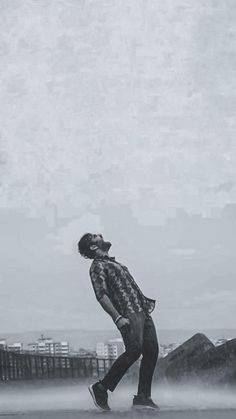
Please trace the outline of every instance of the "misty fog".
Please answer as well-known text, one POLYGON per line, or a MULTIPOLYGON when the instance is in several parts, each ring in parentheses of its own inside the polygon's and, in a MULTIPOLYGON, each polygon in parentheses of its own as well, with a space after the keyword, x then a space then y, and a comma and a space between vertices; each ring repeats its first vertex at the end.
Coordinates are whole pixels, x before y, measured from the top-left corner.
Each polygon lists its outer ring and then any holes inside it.
MULTIPOLYGON (((91 415, 99 413, 93 404, 91 397, 87 389, 87 383, 79 383, 74 380, 66 383, 61 381, 42 383, 43 382, 20 384, 16 383, 3 385, 0 392, 0 414, 7 413, 47 411, 70 412, 90 412, 91 415)), ((164 385, 159 384, 153 388, 152 397, 159 405, 162 411, 158 414, 163 414, 168 411, 192 411, 199 410, 203 411, 210 410, 219 409, 219 411, 236 409, 235 388, 212 388, 204 386, 190 385, 164 385)), ((132 412, 130 409, 133 396, 136 392, 136 385, 121 384, 114 393, 109 393, 109 401, 112 411, 121 413, 132 412)))

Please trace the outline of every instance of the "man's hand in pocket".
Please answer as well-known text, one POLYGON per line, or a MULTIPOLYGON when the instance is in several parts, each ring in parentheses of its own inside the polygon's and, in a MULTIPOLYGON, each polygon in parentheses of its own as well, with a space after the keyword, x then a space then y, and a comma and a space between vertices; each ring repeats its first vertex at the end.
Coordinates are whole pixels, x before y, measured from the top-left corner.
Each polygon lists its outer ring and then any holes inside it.
POLYGON ((118 322, 117 321, 117 326, 119 330, 123 327, 126 326, 130 325, 130 320, 127 318, 123 317, 122 316, 118 322))

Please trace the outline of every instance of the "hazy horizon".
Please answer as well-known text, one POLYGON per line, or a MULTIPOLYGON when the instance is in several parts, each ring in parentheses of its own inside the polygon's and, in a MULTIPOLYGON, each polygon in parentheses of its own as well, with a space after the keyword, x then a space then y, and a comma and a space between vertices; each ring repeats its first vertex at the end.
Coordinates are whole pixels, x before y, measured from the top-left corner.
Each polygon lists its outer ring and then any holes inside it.
MULTIPOLYGON (((24 350, 27 349, 27 345, 38 340, 42 333, 46 337, 54 339, 56 341, 69 341, 70 349, 77 351, 81 348, 95 351, 97 342, 106 342, 110 339, 121 338, 120 332, 114 327, 113 328, 100 330, 68 330, 70 329, 62 330, 40 330, 5 333, 0 332, 0 339, 6 339, 8 345, 18 341, 24 344, 24 350)), ((185 329, 187 330, 173 329, 165 330, 157 328, 158 341, 160 346, 172 344, 180 345, 197 333, 203 333, 213 342, 219 339, 236 339, 236 329, 224 329, 199 330, 185 329)))

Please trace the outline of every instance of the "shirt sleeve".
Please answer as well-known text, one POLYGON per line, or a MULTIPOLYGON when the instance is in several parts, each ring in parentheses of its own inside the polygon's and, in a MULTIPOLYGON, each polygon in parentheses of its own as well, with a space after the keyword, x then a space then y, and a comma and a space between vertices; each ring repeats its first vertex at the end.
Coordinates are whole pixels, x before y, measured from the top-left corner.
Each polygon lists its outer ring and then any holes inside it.
POLYGON ((106 281, 106 275, 103 263, 101 262, 97 262, 90 267, 90 271, 89 271, 92 284, 95 294, 96 298, 98 301, 102 298, 104 294, 108 295, 108 291, 106 281))

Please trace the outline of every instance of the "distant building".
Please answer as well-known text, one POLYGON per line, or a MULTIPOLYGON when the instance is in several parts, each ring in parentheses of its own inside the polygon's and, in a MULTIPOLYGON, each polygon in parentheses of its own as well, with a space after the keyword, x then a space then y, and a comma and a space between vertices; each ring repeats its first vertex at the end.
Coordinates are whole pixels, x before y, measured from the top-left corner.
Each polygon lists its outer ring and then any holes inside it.
POLYGON ((112 339, 108 340, 107 344, 108 348, 108 358, 112 358, 116 359, 117 358, 125 351, 125 347, 122 339, 120 338, 114 338, 116 339, 112 339))
MULTIPOLYGON (((88 349, 81 348, 77 351, 79 352, 74 352, 75 355, 82 357, 96 357, 96 352, 88 349)), ((70 354, 71 355, 72 355, 71 351, 70 354)))
POLYGON ((60 342, 56 342, 54 343, 54 347, 55 355, 59 355, 66 356, 69 354, 69 343, 67 341, 64 341, 60 342))
POLYGON ((41 338, 39 338, 36 342, 30 343, 28 345, 28 350, 32 353, 49 355, 68 356, 69 352, 69 344, 67 341, 57 342, 53 342, 55 341, 51 338, 47 338, 42 335, 41 334, 41 338))
POLYGON ((1 349, 5 350, 7 347, 6 339, 0 339, 0 349, 1 349))
POLYGON ((114 338, 116 339, 111 339, 106 342, 107 343, 101 342, 97 343, 96 348, 96 353, 98 358, 113 359, 115 359, 119 357, 124 351, 125 350, 123 340, 120 338, 114 338))
POLYGON ((98 344, 97 342, 96 349, 96 353, 98 358, 108 358, 108 348, 107 344, 103 342, 99 342, 98 344))
POLYGON ((7 349, 12 352, 21 353, 23 352, 23 343, 19 342, 14 342, 16 343, 10 344, 7 345, 7 349))

